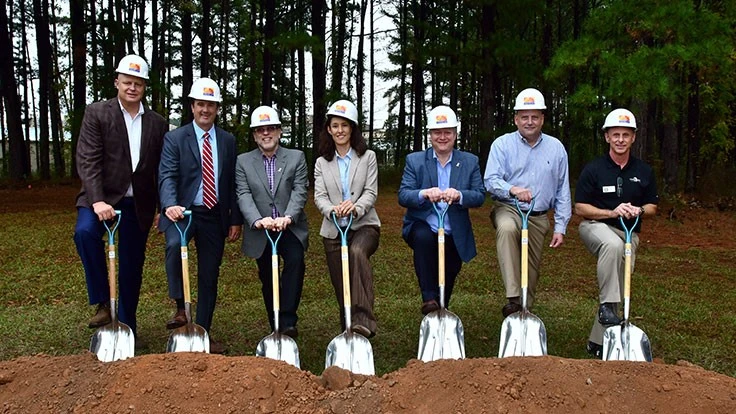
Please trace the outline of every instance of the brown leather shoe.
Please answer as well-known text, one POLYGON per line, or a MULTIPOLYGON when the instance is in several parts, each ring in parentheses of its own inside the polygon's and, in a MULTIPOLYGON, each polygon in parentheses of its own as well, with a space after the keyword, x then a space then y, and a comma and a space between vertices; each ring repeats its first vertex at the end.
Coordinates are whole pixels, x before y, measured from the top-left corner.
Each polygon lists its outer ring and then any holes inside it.
POLYGON ((178 328, 187 324, 186 314, 184 309, 178 309, 171 319, 166 323, 166 328, 170 330, 178 328))
POLYGON ((430 301, 425 301, 422 306, 421 309, 422 314, 426 315, 431 312, 436 311, 439 309, 439 304, 434 300, 428 300, 430 301))
POLYGON ((96 313, 89 321, 88 326, 90 328, 98 328, 108 324, 112 322, 111 315, 110 305, 108 301, 108 303, 102 303, 98 304, 97 308, 96 313))
POLYGON ((223 354, 227 351, 225 345, 220 342, 216 341, 211 337, 209 338, 210 352, 212 354, 223 354))
POLYGON ((507 317, 512 314, 518 312, 522 310, 522 306, 520 304, 512 302, 510 302, 503 306, 502 311, 504 318, 507 317))

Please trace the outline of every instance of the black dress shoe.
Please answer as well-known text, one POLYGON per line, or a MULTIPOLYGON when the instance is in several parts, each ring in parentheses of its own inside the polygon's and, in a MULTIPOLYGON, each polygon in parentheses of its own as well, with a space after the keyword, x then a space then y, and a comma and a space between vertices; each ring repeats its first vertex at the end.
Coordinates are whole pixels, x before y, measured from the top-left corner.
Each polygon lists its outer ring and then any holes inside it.
POLYGON ((281 329, 280 333, 284 335, 288 336, 292 338, 297 338, 298 336, 298 330, 296 326, 290 326, 281 329))
POLYGON ((359 324, 354 324, 356 325, 352 325, 351 330, 355 333, 357 333, 363 336, 368 339, 372 338, 375 334, 376 333, 370 331, 366 326, 359 324))
POLYGON ((587 352, 593 357, 598 359, 602 359, 602 355, 603 349, 602 345, 600 345, 591 341, 588 341, 588 343, 586 347, 587 352))
POLYGON ((501 310, 504 317, 504 318, 507 317, 512 314, 518 312, 522 310, 522 306, 520 304, 512 302, 510 302, 503 306, 502 310, 501 310))
POLYGON ((616 309, 616 304, 612 303, 604 303, 600 304, 598 312, 598 320, 600 324, 605 325, 616 325, 621 323, 621 319, 618 317, 616 309))
POLYGON ((439 305, 436 300, 430 300, 424 302, 421 308, 422 315, 426 315, 439 309, 439 305))
POLYGON ((174 315, 166 324, 166 328, 170 330, 178 328, 183 326, 187 324, 186 314, 184 309, 178 309, 174 315))

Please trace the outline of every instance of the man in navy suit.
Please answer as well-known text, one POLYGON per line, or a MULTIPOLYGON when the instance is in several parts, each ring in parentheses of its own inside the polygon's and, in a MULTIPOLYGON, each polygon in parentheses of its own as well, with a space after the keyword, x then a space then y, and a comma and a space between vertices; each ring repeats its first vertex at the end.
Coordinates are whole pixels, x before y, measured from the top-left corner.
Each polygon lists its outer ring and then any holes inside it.
POLYGON ((115 85, 117 96, 109 100, 91 104, 86 109, 77 145, 77 170, 83 186, 75 201, 78 213, 75 229, 74 240, 85 271, 90 305, 97 305, 97 312, 89 321, 89 328, 97 328, 111 322, 106 250, 102 237, 106 233, 101 221, 115 218, 115 209, 122 212, 118 229, 119 267, 119 295, 118 310, 119 320, 128 325, 136 334, 136 311, 139 299, 148 233, 155 222, 158 199, 156 190, 157 174, 163 139, 168 127, 164 118, 143 105, 142 101, 148 76, 148 64, 138 55, 127 55, 119 63, 115 85))
MULTIPOLYGON (((236 155, 236 141, 234 136, 214 124, 221 98, 220 89, 212 79, 202 78, 193 83, 190 94, 194 122, 183 126, 165 135, 159 170, 159 192, 163 214, 158 227, 166 236, 166 267, 170 297, 176 300, 177 310, 173 318, 167 322, 167 328, 172 329, 182 326, 186 323, 184 308, 180 249, 181 237, 173 222, 184 219, 183 212, 188 209, 192 211, 192 224, 187 234, 187 242, 194 237, 197 249, 198 281, 198 303, 195 322, 209 332, 216 302, 219 267, 222 261, 225 241, 234 242, 240 237, 243 220, 237 205, 234 176, 236 155)), ((210 337, 210 353, 225 353, 225 346, 210 337)))
POLYGON ((469 262, 477 253, 468 209, 481 206, 486 198, 477 157, 473 154, 453 149, 459 124, 453 110, 446 106, 438 106, 431 110, 428 116, 428 125, 432 147, 422 152, 416 152, 408 155, 399 191, 399 204, 407 209, 404 219, 402 235, 414 252, 414 265, 422 295, 423 303, 421 310, 425 315, 439 308, 438 265, 438 243, 437 236, 439 220, 432 204, 437 202, 440 209, 449 204, 448 211, 444 221, 445 237, 445 265, 446 273, 445 304, 449 303, 456 277, 462 266, 462 262, 469 262))

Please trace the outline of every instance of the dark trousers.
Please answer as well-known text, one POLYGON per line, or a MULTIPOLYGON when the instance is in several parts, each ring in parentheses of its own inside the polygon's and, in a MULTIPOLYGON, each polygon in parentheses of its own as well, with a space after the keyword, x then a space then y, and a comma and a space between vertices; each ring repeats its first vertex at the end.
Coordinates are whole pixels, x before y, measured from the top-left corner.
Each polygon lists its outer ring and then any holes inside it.
MULTIPOLYGON (((118 316, 119 320, 129 326, 133 332, 137 333, 136 314, 142 280, 142 276, 148 232, 140 229, 135 209, 133 197, 126 197, 113 207, 121 211, 120 222, 116 234, 118 277, 118 316)), ((109 302, 110 298, 108 278, 106 244, 103 237, 107 232, 92 208, 79 207, 75 229, 74 240, 84 268, 89 300, 91 305, 109 302)))
MULTIPOLYGON (((412 226, 407 240, 409 245, 413 250, 414 265, 422 296, 423 301, 435 300, 439 301, 438 268, 438 237, 426 222, 415 222, 412 226)), ((461 269, 462 263, 451 235, 445 235, 445 306, 449 305, 456 277, 461 269)))
MULTIPOLYGON (((219 272, 219 268, 222 261, 226 235, 223 231, 220 212, 217 206, 209 211, 205 208, 192 207, 192 223, 186 235, 187 244, 194 237, 197 254, 197 300, 196 323, 208 331, 211 327, 217 296, 219 272)), ((183 231, 186 226, 187 217, 177 223, 173 223, 165 230, 166 240, 166 267, 170 299, 180 299, 184 297, 182 276, 181 245, 181 237, 175 226, 179 225, 183 231)))
MULTIPOLYGON (((279 279, 280 283, 280 301, 279 326, 281 330, 287 327, 296 326, 298 318, 297 311, 300 302, 304 280, 305 268, 304 249, 302 244, 290 229, 286 229, 277 245, 277 253, 283 260, 283 268, 279 279)), ((262 293, 271 329, 274 329, 273 293, 272 284, 272 248, 271 243, 267 242, 261 257, 256 260, 262 285, 262 293)), ((275 241, 277 233, 270 233, 275 241)))
MULTIPOLYGON (((379 244, 380 228, 376 226, 364 226, 355 231, 351 230, 347 234, 349 269, 349 277, 351 297, 351 325, 359 324, 364 326, 372 332, 376 332, 376 319, 373 312, 374 300, 374 288, 372 267, 369 259, 376 251, 379 244)), ((327 263, 332 283, 340 309, 340 320, 343 331, 345 327, 345 311, 343 297, 341 239, 339 235, 334 239, 323 238, 327 263)))

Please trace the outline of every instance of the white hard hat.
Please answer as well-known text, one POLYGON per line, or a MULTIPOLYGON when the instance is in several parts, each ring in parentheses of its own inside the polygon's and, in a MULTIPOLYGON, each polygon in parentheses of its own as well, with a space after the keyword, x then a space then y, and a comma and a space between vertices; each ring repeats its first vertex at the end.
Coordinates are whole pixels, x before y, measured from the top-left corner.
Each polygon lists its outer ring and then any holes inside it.
POLYGON ((117 68, 115 72, 119 73, 137 77, 144 79, 149 79, 148 75, 149 69, 148 65, 144 59, 137 55, 131 54, 126 56, 121 59, 117 68))
POLYGON ((453 128, 459 125, 455 112, 448 106, 441 105, 432 109, 428 114, 427 127, 429 129, 453 128))
POLYGON ((532 88, 527 88, 520 92, 517 96, 515 103, 514 109, 515 111, 522 110, 542 110, 546 109, 544 97, 539 90, 532 88))
POLYGON ((193 82, 188 97, 198 100, 213 101, 218 103, 222 101, 221 91, 216 82, 209 78, 201 78, 193 82))
POLYGON ((330 106, 327 112, 327 115, 338 116, 345 118, 353 122, 357 125, 358 123, 358 113, 357 109, 353 103, 347 100, 338 100, 330 106))
POLYGON ((260 126, 275 125, 280 125, 279 117, 276 111, 272 108, 268 106, 260 106, 254 110, 251 115, 251 121, 250 128, 256 128, 260 126))
POLYGON ((636 120, 632 112, 626 109, 619 108, 610 112, 607 116, 605 120, 604 124, 602 128, 604 131, 612 127, 627 127, 636 130, 636 120))

